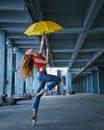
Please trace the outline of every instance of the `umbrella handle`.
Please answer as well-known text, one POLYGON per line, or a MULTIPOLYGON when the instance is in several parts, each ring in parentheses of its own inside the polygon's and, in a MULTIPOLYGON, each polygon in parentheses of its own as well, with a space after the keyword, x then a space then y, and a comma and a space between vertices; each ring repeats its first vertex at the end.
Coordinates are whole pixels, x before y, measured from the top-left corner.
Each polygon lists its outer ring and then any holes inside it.
POLYGON ((44 30, 43 33, 44 36, 46 34, 44 30))

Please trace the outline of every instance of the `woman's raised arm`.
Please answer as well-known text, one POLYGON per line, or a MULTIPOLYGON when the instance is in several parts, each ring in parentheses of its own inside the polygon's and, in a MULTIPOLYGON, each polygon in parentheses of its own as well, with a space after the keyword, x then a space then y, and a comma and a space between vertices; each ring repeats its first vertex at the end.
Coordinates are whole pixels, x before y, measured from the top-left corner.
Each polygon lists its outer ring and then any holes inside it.
POLYGON ((44 45, 45 40, 44 42, 45 39, 45 33, 42 34, 41 44, 40 48, 39 53, 43 53, 44 45))

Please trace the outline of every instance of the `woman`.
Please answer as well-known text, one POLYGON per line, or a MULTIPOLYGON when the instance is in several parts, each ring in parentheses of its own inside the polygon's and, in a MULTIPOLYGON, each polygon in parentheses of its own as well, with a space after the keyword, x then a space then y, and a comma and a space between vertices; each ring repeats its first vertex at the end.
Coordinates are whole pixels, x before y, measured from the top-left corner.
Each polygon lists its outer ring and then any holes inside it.
POLYGON ((44 33, 42 36, 40 50, 38 54, 34 51, 32 50, 34 49, 29 49, 26 51, 22 61, 20 69, 21 69, 21 72, 24 78, 24 79, 28 79, 32 74, 33 76, 34 68, 34 64, 39 70, 39 84, 36 95, 33 106, 33 109, 34 113, 33 111, 32 121, 32 125, 35 126, 37 120, 37 116, 38 108, 41 96, 48 90, 50 90, 56 86, 61 80, 61 78, 57 76, 48 74, 47 75, 46 64, 48 64, 49 60, 49 50, 47 47, 46 52, 46 58, 43 57, 42 52, 43 54, 44 44, 44 33), (45 88, 44 89, 46 82, 50 82, 50 84, 45 88))

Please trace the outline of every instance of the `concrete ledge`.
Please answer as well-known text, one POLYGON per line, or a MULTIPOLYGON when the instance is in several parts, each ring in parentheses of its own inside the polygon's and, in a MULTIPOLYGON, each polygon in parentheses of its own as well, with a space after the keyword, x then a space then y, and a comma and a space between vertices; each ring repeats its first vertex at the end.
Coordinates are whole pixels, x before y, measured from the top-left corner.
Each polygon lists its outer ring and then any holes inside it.
POLYGON ((29 94, 24 94, 23 96, 21 95, 15 95, 11 98, 6 98, 5 101, 2 101, 1 99, 0 106, 11 105, 17 105, 17 102, 23 100, 31 100, 32 98, 33 97, 29 94))

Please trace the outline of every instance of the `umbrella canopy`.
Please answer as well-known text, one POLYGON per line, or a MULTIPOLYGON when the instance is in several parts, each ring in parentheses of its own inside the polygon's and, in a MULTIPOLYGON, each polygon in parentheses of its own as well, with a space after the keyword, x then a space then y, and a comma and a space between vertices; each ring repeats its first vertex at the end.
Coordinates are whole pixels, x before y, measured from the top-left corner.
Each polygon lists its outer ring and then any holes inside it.
POLYGON ((36 35, 42 35, 43 33, 44 32, 46 33, 44 34, 50 33, 57 32, 55 31, 61 30, 64 28, 62 27, 56 23, 52 21, 41 21, 36 23, 35 23, 29 26, 24 33, 25 34, 29 36, 36 35))

